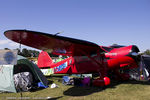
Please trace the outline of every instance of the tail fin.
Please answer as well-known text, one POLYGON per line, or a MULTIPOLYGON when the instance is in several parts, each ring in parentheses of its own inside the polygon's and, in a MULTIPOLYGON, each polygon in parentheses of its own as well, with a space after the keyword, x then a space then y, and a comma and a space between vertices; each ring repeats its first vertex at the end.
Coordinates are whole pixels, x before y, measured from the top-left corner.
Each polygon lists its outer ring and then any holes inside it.
POLYGON ((37 64, 39 68, 49 67, 54 64, 53 61, 47 52, 43 51, 39 54, 38 61, 38 63, 37 64))

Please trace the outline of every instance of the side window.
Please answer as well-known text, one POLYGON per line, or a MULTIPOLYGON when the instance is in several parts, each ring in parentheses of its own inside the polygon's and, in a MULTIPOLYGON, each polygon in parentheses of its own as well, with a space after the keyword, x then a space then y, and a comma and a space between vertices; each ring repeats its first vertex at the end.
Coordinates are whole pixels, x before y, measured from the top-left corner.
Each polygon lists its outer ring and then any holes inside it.
POLYGON ((108 52, 112 50, 114 48, 106 47, 101 47, 107 52, 108 52))
POLYGON ((92 51, 91 53, 90 51, 90 56, 92 57, 97 56, 97 52, 96 51, 92 51))

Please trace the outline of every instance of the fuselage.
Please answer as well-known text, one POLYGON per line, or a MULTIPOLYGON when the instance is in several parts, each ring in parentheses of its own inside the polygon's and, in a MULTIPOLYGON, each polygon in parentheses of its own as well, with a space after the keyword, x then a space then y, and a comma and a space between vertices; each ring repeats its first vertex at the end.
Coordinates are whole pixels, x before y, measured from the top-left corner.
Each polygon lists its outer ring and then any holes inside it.
MULTIPOLYGON (((107 47, 101 46, 99 47, 105 51, 101 53, 97 51, 96 53, 91 53, 87 54, 83 53, 83 56, 72 56, 68 58, 57 63, 51 65, 46 67, 50 67, 52 70, 54 74, 75 74, 92 73, 99 73, 101 77, 93 81, 93 84, 95 84, 95 86, 100 86, 109 85, 110 83, 110 78, 106 76, 108 75, 110 71, 114 71, 119 69, 122 68, 127 68, 129 69, 138 67, 138 55, 139 49, 134 45, 130 45, 132 46, 128 46, 112 47, 113 46, 107 47)), ((117 72, 117 76, 120 77, 120 76, 124 78, 122 79, 126 79, 126 77, 117 72)), ((128 76, 127 79, 129 78, 128 76)), ((43 57, 42 55, 41 57, 43 57)), ((116 75, 116 72, 115 73, 116 75)))
MULTIPOLYGON (((62 69, 60 70, 54 70, 54 73, 65 73, 74 74, 91 73, 99 72, 102 73, 107 73, 107 70, 111 70, 119 68, 133 68, 138 67, 138 59, 136 54, 140 51, 139 50, 136 45, 132 45, 130 46, 126 46, 114 47, 112 46, 108 47, 100 46, 100 48, 104 49, 105 52, 101 54, 97 52, 97 54, 87 54, 87 55, 71 57, 67 60, 61 61, 60 64, 66 63, 65 66, 66 66, 65 68, 61 68, 58 66, 59 64, 56 65, 59 67, 52 67, 56 69, 62 69)), ((53 66, 55 66, 54 64, 53 66)))

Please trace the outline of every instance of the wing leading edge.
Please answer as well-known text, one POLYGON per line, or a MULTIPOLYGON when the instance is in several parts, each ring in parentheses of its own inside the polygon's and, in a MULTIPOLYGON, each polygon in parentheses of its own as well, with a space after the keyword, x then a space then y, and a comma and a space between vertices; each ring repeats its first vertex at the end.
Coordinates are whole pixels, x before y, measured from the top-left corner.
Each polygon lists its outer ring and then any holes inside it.
POLYGON ((61 36, 54 35, 46 33, 39 32, 27 30, 7 30, 9 31, 5 31, 4 34, 7 38, 18 43, 38 49, 43 50, 51 50, 52 52, 52 53, 65 55, 72 56, 79 56, 83 55, 82 52, 84 52, 88 54, 90 54, 98 51, 103 52, 103 51, 97 44, 90 42, 82 40, 72 38, 61 36))

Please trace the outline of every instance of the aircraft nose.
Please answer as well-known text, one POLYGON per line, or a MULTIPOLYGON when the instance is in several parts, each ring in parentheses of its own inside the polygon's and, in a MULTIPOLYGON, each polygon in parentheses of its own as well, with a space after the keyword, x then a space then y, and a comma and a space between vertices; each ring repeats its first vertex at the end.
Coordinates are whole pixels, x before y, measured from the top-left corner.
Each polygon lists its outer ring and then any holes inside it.
POLYGON ((131 51, 130 52, 128 56, 129 56, 136 60, 136 61, 140 61, 140 57, 141 59, 140 54, 139 52, 140 52, 139 48, 135 45, 132 45, 131 51))
POLYGON ((139 48, 135 45, 132 45, 132 50, 131 48, 132 51, 130 52, 137 52, 135 53, 140 52, 139 48))

